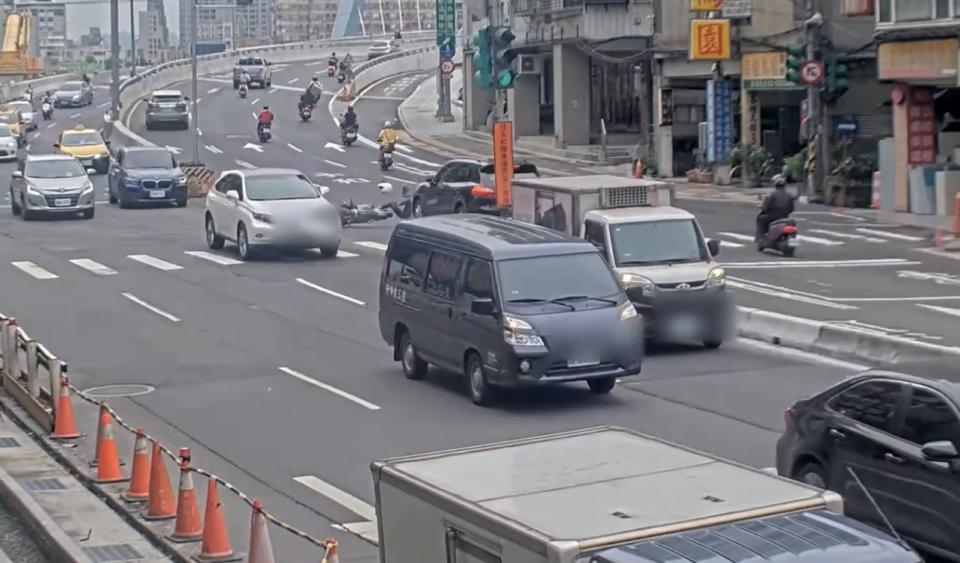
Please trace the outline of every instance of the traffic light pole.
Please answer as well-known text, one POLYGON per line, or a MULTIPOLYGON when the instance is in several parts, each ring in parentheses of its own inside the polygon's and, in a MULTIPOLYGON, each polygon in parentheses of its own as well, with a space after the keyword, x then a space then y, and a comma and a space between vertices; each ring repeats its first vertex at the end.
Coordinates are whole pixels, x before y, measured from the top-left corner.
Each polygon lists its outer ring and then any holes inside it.
POLYGON ((192 46, 191 61, 191 65, 192 81, 191 85, 192 95, 191 101, 193 134, 194 140, 194 163, 200 163, 199 153, 200 143, 199 115, 198 92, 198 57, 197 50, 198 28, 198 0, 191 0, 191 42, 192 46))
MULTIPOLYGON (((830 153, 823 150, 826 138, 823 121, 825 114, 821 106, 820 85, 807 85, 807 106, 809 129, 808 142, 814 144, 814 149, 820 152, 813 161, 813 173, 808 173, 805 194, 808 198, 815 195, 822 189, 824 176, 824 168, 830 164, 819 156, 830 153)), ((820 13, 819 8, 820 0, 806 0, 806 11, 808 18, 806 24, 807 60, 809 61, 817 59, 817 51, 819 46, 821 29, 820 24, 816 22, 816 15, 820 13)))

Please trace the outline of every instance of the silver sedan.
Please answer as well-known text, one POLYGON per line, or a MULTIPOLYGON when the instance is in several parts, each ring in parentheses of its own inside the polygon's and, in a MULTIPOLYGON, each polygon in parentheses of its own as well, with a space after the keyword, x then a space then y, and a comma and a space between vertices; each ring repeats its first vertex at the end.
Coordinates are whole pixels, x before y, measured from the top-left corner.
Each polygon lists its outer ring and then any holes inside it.
POLYGON ((16 100, 5 104, 5 107, 12 109, 19 110, 27 131, 32 131, 37 129, 39 125, 39 121, 38 114, 30 101, 24 100, 16 100))
POLYGON ((21 215, 24 220, 29 220, 40 214, 81 214, 86 219, 92 219, 94 215, 94 187, 89 175, 93 170, 85 170, 76 158, 68 155, 51 155, 30 155, 18 163, 18 170, 14 171, 10 189, 11 208, 14 215, 21 215))
POLYGON ((235 242, 241 258, 247 259, 255 255, 257 250, 269 247, 292 249, 318 249, 323 257, 337 256, 341 240, 341 224, 338 209, 324 198, 327 188, 314 185, 306 175, 296 170, 263 168, 252 170, 231 170, 223 172, 206 198, 205 227, 207 243, 211 249, 220 250, 227 240, 235 242))

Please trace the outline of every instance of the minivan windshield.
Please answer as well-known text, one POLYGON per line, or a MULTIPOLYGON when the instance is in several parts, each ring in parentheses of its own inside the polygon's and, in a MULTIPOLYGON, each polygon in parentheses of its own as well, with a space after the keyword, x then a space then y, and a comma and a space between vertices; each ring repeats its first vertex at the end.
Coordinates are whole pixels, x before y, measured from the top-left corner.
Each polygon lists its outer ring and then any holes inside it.
POLYGON ((497 262, 502 298, 507 309, 526 304, 555 303, 568 306, 577 301, 592 300, 616 305, 620 299, 621 289, 600 254, 596 252, 577 253, 505 260, 497 262))
POLYGON ((629 223, 613 224, 609 227, 615 263, 618 267, 642 265, 651 265, 698 262, 709 259, 709 254, 702 241, 702 237, 693 218, 629 223))

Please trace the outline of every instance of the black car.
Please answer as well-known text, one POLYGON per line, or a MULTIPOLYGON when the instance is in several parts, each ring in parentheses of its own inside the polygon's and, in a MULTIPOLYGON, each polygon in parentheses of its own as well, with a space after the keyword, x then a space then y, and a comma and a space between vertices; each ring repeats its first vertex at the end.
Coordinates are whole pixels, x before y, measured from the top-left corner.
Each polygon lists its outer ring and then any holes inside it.
POLYGON ((186 177, 170 151, 161 147, 128 147, 119 149, 110 163, 108 175, 108 194, 110 203, 118 203, 122 209, 141 202, 172 203, 184 208, 187 204, 188 193, 186 177))
MULTIPOLYGON (((456 159, 448 162, 432 177, 419 184, 412 196, 414 215, 418 217, 454 213, 477 213, 500 214, 501 210, 496 203, 496 196, 493 164, 467 159, 456 159)), ((525 175, 534 175, 539 177, 539 172, 533 164, 523 163, 514 166, 514 176, 525 175)))
POLYGON ((777 470, 779 474, 832 490, 843 495, 847 515, 886 529, 884 518, 874 505, 874 500, 896 531, 920 550, 954 561, 960 561, 960 398, 960 369, 937 364, 898 365, 896 370, 871 370, 847 379, 812 397, 797 402, 785 412, 786 430, 777 443, 777 470))

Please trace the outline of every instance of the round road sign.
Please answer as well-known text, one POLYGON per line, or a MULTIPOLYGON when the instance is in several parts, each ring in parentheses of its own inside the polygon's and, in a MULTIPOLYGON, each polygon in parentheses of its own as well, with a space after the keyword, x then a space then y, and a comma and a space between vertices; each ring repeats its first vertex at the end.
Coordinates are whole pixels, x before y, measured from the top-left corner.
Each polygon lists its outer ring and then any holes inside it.
POLYGON ((809 85, 817 85, 823 82, 824 78, 824 65, 822 61, 814 60, 807 60, 800 68, 800 74, 803 82, 809 85))
POLYGON ((440 66, 441 73, 446 74, 452 74, 455 67, 454 62, 450 59, 445 59, 441 61, 440 66))

